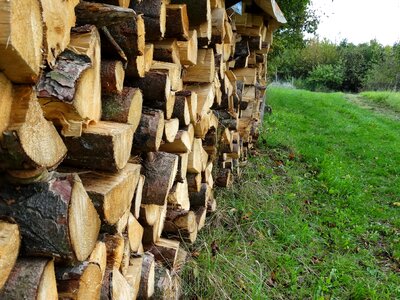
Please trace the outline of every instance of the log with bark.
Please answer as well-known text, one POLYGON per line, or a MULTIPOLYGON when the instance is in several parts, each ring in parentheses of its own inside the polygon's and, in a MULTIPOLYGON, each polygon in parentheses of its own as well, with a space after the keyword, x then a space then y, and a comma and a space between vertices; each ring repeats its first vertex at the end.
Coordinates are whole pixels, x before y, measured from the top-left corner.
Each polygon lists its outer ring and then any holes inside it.
POLYGON ((179 158, 178 163, 178 168, 177 175, 175 179, 177 182, 181 182, 182 183, 185 181, 187 173, 188 159, 189 154, 187 153, 180 153, 182 154, 178 154, 179 158))
POLYGON ((212 188, 206 183, 201 183, 201 188, 199 192, 190 192, 189 195, 191 208, 200 207, 204 207, 206 206, 208 201, 212 196, 212 188))
POLYGON ((127 270, 125 277, 129 285, 131 286, 132 290, 133 299, 136 299, 138 295, 140 286, 141 276, 142 265, 143 261, 143 257, 141 256, 135 256, 130 258, 130 263, 127 270))
POLYGON ((153 254, 156 261, 162 263, 166 267, 170 269, 174 268, 180 243, 179 241, 169 240, 164 238, 160 238, 156 243, 149 245, 145 246, 145 250, 153 254))
POLYGON ((192 147, 191 141, 190 139, 190 135, 187 130, 182 129, 178 131, 173 142, 169 143, 165 143, 161 145, 160 150, 163 151, 173 153, 187 153, 191 151, 192 147))
POLYGON ((58 260, 69 261, 83 261, 89 256, 95 245, 100 228, 100 219, 77 174, 64 175, 55 173, 50 181, 21 186, 14 186, 6 184, 1 184, 0 201, 0 210, 2 214, 11 217, 19 224, 23 241, 23 253, 27 255, 50 256, 54 257, 58 260))
POLYGON ((183 183, 179 182, 176 182, 173 186, 170 191, 167 199, 168 205, 169 206, 186 210, 190 210, 190 205, 188 189, 188 185, 186 180, 184 180, 183 183))
POLYGON ((15 265, 5 285, 0 291, 0 298, 5 300, 26 299, 44 300, 45 299, 53 300, 62 299, 57 291, 57 287, 53 260, 48 258, 20 258, 15 265))
POLYGON ((101 82, 102 94, 118 93, 117 94, 122 92, 125 73, 124 67, 121 61, 117 60, 103 60, 101 63, 101 82))
POLYGON ((172 299, 181 299, 181 281, 180 277, 175 274, 168 269, 161 265, 162 264, 157 263, 155 269, 155 289, 153 297, 156 299, 165 299, 163 300, 172 299))
POLYGON ((104 277, 103 283, 101 287, 101 291, 100 300, 114 300, 133 299, 133 293, 134 293, 133 289, 125 278, 118 269, 119 268, 113 267, 115 268, 108 269, 104 277))
POLYGON ((154 42, 154 54, 153 56, 155 60, 166 62, 173 63, 180 65, 180 54, 176 39, 165 39, 165 40, 154 42))
POLYGON ((133 125, 102 121, 85 129, 80 137, 64 137, 64 142, 68 149, 67 157, 64 162, 68 165, 76 167, 107 171, 116 172, 124 168, 129 160, 132 146, 133 136, 133 125))
POLYGON ((163 233, 166 237, 179 240, 182 240, 189 243, 193 243, 197 237, 198 228, 197 227, 196 216, 193 211, 179 210, 168 210, 167 213, 164 225, 164 229, 163 233))
POLYGON ((185 126, 189 125, 191 120, 190 115, 189 106, 185 96, 179 96, 175 95, 175 103, 173 112, 172 117, 177 118, 178 118, 180 125, 181 126, 185 126))
POLYGON ((145 176, 144 175, 140 175, 135 194, 131 207, 131 211, 136 219, 139 219, 141 203, 142 201, 142 194, 145 178, 145 176))
POLYGON ((193 173, 188 173, 186 177, 188 184, 188 191, 191 192, 200 192, 202 183, 202 177, 200 173, 195 174, 193 173))
POLYGON ((0 112, 1 110, 0 117, 0 136, 9 124, 10 119, 11 115, 11 109, 13 101, 13 88, 12 84, 4 74, 0 72, 0 91, 2 91, 0 95, 0 112))
POLYGON ((119 269, 121 265, 123 257, 125 242, 125 241, 124 237, 120 234, 102 234, 101 239, 105 244, 106 245, 107 259, 107 269, 111 269, 115 267, 115 268, 119 269))
POLYGON ((15 224, 1 220, 0 221, 0 290, 1 290, 8 278, 16 262, 19 252, 20 245, 21 241, 20 233, 17 224, 15 224))
POLYGON ((103 279, 106 270, 107 264, 107 249, 105 243, 101 241, 97 241, 97 242, 88 260, 89 263, 94 263, 98 265, 101 271, 102 277, 103 279))
POLYGON ((194 65, 197 63, 198 47, 197 30, 193 30, 189 32, 189 39, 186 41, 177 41, 177 45, 179 49, 180 64, 184 65, 194 65))
POLYGON ((209 83, 213 82, 215 78, 215 68, 214 53, 213 49, 199 49, 198 52, 196 65, 190 66, 185 70, 184 70, 182 78, 184 82, 209 83))
POLYGON ((177 38, 181 40, 189 40, 189 21, 187 13, 187 8, 185 4, 169 4, 166 8, 166 30, 165 37, 170 38, 177 38))
POLYGON ((154 292, 155 274, 155 264, 154 255, 148 252, 146 252, 143 257, 141 272, 141 277, 139 293, 139 298, 142 299, 149 299, 153 296, 154 292))
POLYGON ((152 64, 150 69, 152 70, 167 71, 169 77, 171 81, 171 90, 174 91, 178 91, 182 90, 183 86, 183 81, 182 83, 181 75, 182 69, 180 64, 164 62, 165 61, 160 61, 154 60, 152 64))

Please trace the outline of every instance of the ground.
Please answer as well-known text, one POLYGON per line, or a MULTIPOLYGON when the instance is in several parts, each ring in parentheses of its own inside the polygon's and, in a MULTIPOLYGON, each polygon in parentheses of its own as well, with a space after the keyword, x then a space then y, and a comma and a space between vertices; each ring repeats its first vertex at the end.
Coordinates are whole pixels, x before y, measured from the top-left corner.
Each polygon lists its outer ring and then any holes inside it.
POLYGON ((338 93, 328 94, 286 89, 272 88, 268 93, 268 101, 274 112, 267 117, 259 140, 258 154, 251 158, 241 177, 232 189, 218 191, 217 196, 220 210, 209 218, 208 225, 202 232, 197 243, 189 249, 193 258, 183 277, 185 299, 400 299, 400 122, 396 111, 378 103, 369 104, 367 99, 338 93))

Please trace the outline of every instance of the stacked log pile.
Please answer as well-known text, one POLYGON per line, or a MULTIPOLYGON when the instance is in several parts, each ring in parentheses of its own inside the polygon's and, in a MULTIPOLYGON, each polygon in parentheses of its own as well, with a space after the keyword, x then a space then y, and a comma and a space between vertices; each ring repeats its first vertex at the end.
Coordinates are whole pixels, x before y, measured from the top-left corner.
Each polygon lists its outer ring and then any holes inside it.
POLYGON ((236 14, 220 0, 100 0, 94 1, 58 0, 0 0, 0 283, 0 299, 178 299, 180 291, 179 275, 187 255, 181 244, 195 242, 198 232, 204 225, 207 213, 215 211, 216 203, 213 193, 214 186, 229 187, 245 163, 257 137, 263 112, 266 58, 272 39, 272 32, 284 19, 274 1, 243 1, 243 15, 236 14))

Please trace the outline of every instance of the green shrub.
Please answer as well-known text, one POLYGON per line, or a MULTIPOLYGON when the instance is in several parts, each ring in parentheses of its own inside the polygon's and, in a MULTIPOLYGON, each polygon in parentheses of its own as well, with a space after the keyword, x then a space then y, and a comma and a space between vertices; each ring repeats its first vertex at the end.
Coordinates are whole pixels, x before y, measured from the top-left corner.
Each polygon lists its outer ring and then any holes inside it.
POLYGON ((339 63, 338 65, 319 65, 312 70, 306 80, 306 84, 309 89, 316 91, 334 91, 340 89, 344 79, 344 72, 342 67, 339 63))

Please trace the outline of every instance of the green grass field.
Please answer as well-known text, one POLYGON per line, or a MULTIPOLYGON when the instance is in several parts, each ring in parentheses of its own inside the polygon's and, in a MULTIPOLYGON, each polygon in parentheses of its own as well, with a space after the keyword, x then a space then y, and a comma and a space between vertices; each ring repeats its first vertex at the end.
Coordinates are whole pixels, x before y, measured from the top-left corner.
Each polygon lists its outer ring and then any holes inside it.
POLYGON ((243 176, 231 190, 218 190, 219 211, 209 218, 208 226, 201 232, 197 243, 190 250, 193 257, 184 274, 184 299, 400 299, 400 206, 400 122, 388 118, 357 106, 346 100, 342 94, 328 94, 275 88, 268 91, 268 100, 273 109, 273 114, 267 117, 259 142, 259 155, 252 158, 243 172, 243 176))
POLYGON ((360 95, 364 97, 366 99, 388 107, 392 109, 397 112, 400 112, 400 93, 396 92, 381 92, 370 91, 366 92, 362 92, 360 95))

